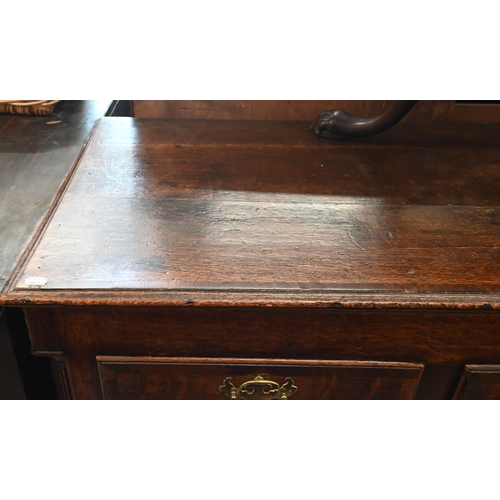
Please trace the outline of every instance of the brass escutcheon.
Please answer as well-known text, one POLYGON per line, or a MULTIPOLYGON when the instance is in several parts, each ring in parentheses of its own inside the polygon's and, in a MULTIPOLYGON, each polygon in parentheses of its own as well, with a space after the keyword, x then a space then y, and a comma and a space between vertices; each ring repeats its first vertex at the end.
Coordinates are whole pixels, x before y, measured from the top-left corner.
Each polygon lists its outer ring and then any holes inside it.
POLYGON ((227 377, 219 388, 219 392, 224 393, 229 399, 252 400, 286 400, 299 389, 294 385, 293 379, 289 377, 285 378, 285 383, 281 386, 275 381, 265 379, 260 374, 252 380, 245 382, 237 389, 232 382, 232 377, 227 377))

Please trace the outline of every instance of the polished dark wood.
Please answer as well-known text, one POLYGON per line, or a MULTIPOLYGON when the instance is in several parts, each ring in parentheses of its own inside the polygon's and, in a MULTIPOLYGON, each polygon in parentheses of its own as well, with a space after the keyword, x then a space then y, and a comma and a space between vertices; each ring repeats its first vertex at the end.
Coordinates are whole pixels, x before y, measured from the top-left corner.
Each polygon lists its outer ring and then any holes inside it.
POLYGON ((144 290, 163 293, 167 290, 289 292, 392 292, 408 297, 408 292, 440 294, 446 300, 450 294, 500 292, 499 235, 496 224, 500 216, 499 172, 500 149, 467 147, 467 143, 446 147, 411 148, 370 144, 328 146, 298 126, 295 134, 303 133, 302 142, 292 145, 279 122, 247 122, 236 131, 233 122, 219 122, 212 138, 202 134, 207 122, 139 120, 112 118, 101 121, 57 212, 17 283, 13 294, 34 302, 50 296, 56 303, 58 294, 72 293, 75 298, 84 290, 144 290), (48 280, 40 289, 29 284, 32 276, 48 280))
POLYGON ((43 225, 44 218, 66 180, 79 155, 87 137, 96 120, 104 115, 111 101, 65 101, 58 105, 54 114, 49 116, 12 116, 0 115, 0 294, 6 285, 32 239, 43 225))
MULTIPOLYGON (((54 113, 49 116, 22 116, 0 115, 0 304, 2 296, 31 242, 44 229, 48 213, 68 179, 68 175, 74 167, 90 131, 96 120, 104 115, 111 101, 64 101, 57 106, 54 113)), ((3 321, 3 342, 0 342, 1 376, 12 390, 5 392, 0 390, 0 398, 6 399, 16 395, 30 399, 50 399, 56 397, 48 360, 34 357, 30 353, 30 345, 27 330, 21 311, 7 310, 3 321)))
POLYGON ((341 109, 334 109, 321 112, 315 119, 312 125, 312 132, 321 137, 333 139, 337 139, 354 138, 375 135, 385 131, 392 127, 401 121, 415 105, 418 101, 395 101, 384 108, 381 113, 374 117, 366 118, 355 116, 341 109))
POLYGON ((351 101, 283 100, 178 100, 162 101, 134 100, 133 105, 133 116, 139 118, 195 119, 212 120, 296 120, 312 121, 317 114, 323 109, 334 107, 341 107, 355 114, 378 114, 383 108, 386 101, 351 101))
POLYGON ((290 399, 413 399, 424 365, 398 363, 356 362, 302 360, 248 359, 111 357, 101 356, 97 358, 104 399, 228 399, 219 389, 225 379, 231 377, 233 383, 237 387, 259 375, 283 385, 287 377, 291 377, 298 390, 290 399))
POLYGON ((500 124, 500 101, 485 103, 477 103, 473 101, 468 103, 464 102, 461 104, 457 103, 453 110, 453 121, 460 123, 493 124, 500 124))
MULTIPOLYGON (((155 100, 136 100, 132 102, 132 116, 139 118, 226 120, 285 120, 312 121, 323 109, 341 109, 352 115, 368 118, 379 114, 394 101, 354 100, 333 100, 329 101, 307 100, 242 100, 211 100, 171 100, 167 101, 155 100)), ((473 101, 466 104, 462 101, 444 100, 417 101, 417 103, 409 114, 402 119, 402 124, 424 124, 428 125, 460 123, 473 124, 500 123, 500 105, 482 104, 473 101)))
POLYGON ((460 382, 453 399, 476 400, 500 400, 500 365, 466 365, 460 382))
POLYGON ((59 357, 64 352, 75 398, 101 398, 101 391, 96 356, 104 355, 177 357, 283 359, 327 361, 344 360, 369 362, 374 360, 395 363, 426 363, 417 397, 434 398, 451 398, 462 371, 460 367, 467 363, 492 363, 499 358, 498 315, 489 311, 428 311, 421 306, 419 310, 390 309, 372 310, 306 307, 243 307, 239 306, 207 307, 186 305, 182 307, 93 307, 77 306, 26 308, 25 312, 30 329, 33 351, 39 355, 59 357))
MULTIPOLYGON (((305 361, 318 374, 326 363, 407 363, 425 366, 414 392, 416 398, 452 398, 466 364, 500 364, 498 325, 500 305, 500 175, 499 130, 494 126, 398 126, 379 136, 339 142, 326 141, 311 134, 308 122, 184 120, 105 118, 98 124, 50 221, 2 301, 24 307, 34 351, 41 356, 64 357, 74 399, 104 398, 101 382, 112 384, 108 397, 142 397, 146 376, 154 390, 144 396, 159 397, 163 383, 206 375, 224 359, 247 360, 250 364, 305 361), (99 371, 101 357, 204 358, 203 366, 182 375, 142 364, 99 371)), ((363 397, 347 373, 345 397, 363 397)), ((376 397, 400 398, 392 386, 376 397)), ((185 390, 164 397, 189 397, 185 390)), ((196 397, 207 397, 201 388, 196 397)))

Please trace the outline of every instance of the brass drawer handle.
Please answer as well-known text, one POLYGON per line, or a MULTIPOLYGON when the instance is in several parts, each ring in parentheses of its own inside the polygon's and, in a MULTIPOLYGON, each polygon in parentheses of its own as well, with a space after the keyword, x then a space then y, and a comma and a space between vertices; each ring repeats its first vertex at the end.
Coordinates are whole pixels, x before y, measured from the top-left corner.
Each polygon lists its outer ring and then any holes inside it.
POLYGON ((285 378, 285 383, 281 387, 276 381, 268 380, 259 375, 252 380, 245 382, 237 389, 232 382, 232 377, 227 377, 219 388, 219 392, 224 393, 229 399, 252 400, 286 400, 299 389, 294 385, 293 379, 289 377, 285 378))

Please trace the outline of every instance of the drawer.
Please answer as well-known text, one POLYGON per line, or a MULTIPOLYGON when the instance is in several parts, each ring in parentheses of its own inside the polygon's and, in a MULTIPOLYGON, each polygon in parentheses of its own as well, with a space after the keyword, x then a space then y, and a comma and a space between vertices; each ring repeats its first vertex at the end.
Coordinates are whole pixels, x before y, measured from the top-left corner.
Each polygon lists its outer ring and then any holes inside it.
POLYGON ((479 400, 496 400, 500 399, 500 365, 466 365, 460 382, 454 397, 454 399, 479 400))
POLYGON ((410 363, 352 361, 232 359, 97 356, 103 399, 303 399, 413 399, 423 370, 423 365, 410 363))

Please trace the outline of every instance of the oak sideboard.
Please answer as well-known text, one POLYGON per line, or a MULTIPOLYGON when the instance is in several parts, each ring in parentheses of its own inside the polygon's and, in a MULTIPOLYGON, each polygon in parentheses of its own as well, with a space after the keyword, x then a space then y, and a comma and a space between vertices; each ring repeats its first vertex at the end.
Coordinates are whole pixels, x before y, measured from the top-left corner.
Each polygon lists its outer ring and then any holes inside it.
POLYGON ((6 305, 24 308, 34 354, 54 358, 60 394, 77 399, 500 399, 500 129, 494 125, 398 126, 382 135, 354 141, 332 141, 312 135, 309 122, 104 118, 97 123, 64 192, 3 299, 6 305))

